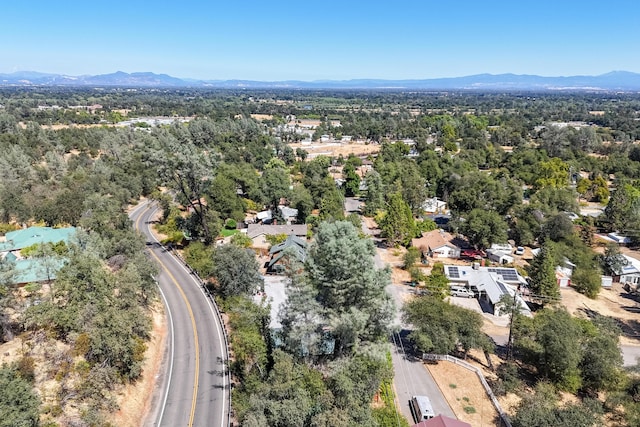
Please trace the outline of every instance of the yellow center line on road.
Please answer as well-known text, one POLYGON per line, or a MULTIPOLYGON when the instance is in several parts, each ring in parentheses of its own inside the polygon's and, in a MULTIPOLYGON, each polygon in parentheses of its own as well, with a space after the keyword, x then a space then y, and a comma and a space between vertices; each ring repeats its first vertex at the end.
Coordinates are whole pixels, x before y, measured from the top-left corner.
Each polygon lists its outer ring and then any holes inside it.
MULTIPOLYGON (((191 427, 193 426, 195 411, 198 387, 199 361, 199 343, 195 320, 191 306, 189 303, 185 293, 173 275, 153 251, 149 250, 149 252, 163 268, 180 293, 187 307, 191 321, 194 335, 195 347, 195 369, 192 402, 188 426, 191 427)), ((136 222, 136 229, 139 229, 139 223, 142 215, 141 213, 136 222)), ((148 206, 145 211, 149 209, 148 206)))

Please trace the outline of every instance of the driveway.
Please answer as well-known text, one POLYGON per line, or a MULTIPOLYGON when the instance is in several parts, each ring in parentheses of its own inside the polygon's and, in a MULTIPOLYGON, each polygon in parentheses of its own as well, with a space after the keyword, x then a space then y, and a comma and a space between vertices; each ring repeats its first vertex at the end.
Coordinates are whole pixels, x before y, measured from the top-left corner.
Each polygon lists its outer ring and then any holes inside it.
MULTIPOLYGON (((398 407, 410 423, 414 424, 408 401, 415 395, 424 395, 429 397, 436 414, 442 414, 455 419, 455 415, 440 390, 437 384, 421 360, 417 359, 406 352, 407 348, 406 336, 409 331, 401 319, 401 309, 405 298, 414 290, 404 285, 391 283, 386 289, 393 299, 397 308, 393 328, 396 332, 391 336, 392 350, 392 361, 394 369, 394 385, 398 407)), ((376 245, 376 253, 374 259, 375 267, 380 269, 386 266, 380 255, 387 248, 381 247, 382 239, 363 222, 362 229, 364 234, 370 236, 376 245)), ((350 213, 360 213, 361 202, 355 198, 345 198, 345 212, 350 213)))

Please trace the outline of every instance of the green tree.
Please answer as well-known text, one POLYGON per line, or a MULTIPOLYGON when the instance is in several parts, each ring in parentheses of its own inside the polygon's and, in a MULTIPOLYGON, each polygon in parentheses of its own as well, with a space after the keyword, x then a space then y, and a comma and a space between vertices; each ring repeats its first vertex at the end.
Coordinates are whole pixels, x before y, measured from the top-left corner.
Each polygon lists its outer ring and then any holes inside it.
POLYGON ((561 160, 560 158, 554 157, 547 161, 541 162, 538 167, 537 178, 535 182, 536 187, 541 188, 545 187, 560 188, 566 187, 569 182, 569 165, 561 160))
POLYGON ((414 246, 410 246, 407 250, 403 256, 403 269, 407 270, 414 266, 415 263, 420 260, 421 256, 420 250, 414 246))
POLYGON ((389 196, 387 211, 380 223, 380 227, 384 236, 389 244, 395 246, 399 244, 406 245, 417 235, 415 222, 410 208, 399 193, 394 193, 389 196))
POLYGON ((211 181, 216 160, 213 153, 203 151, 189 140, 181 141, 167 130, 159 134, 158 139, 161 150, 154 154, 153 159, 160 177, 168 186, 177 192, 183 204, 190 207, 203 232, 205 241, 210 242, 216 237, 209 231, 209 223, 206 213, 208 208, 202 199, 211 181))
POLYGON ((18 372, 5 364, 0 369, 0 388, 2 392, 0 396, 0 427, 14 427, 18 426, 35 427, 39 425, 39 411, 40 401, 37 395, 33 390, 32 384, 20 376, 18 372))
POLYGON ((353 197, 359 193, 360 178, 356 172, 355 168, 351 162, 348 162, 344 167, 343 171, 343 175, 345 180, 344 186, 345 190, 345 195, 348 197, 353 197))
POLYGON ((289 197, 291 184, 288 171, 283 167, 274 166, 265 170, 262 176, 262 190, 267 204, 275 213, 275 211, 280 203, 280 199, 289 197))
POLYGON ((541 242, 548 238, 555 242, 567 239, 571 235, 575 234, 574 225, 569 216, 564 213, 559 213, 549 218, 544 224, 541 235, 541 242))
POLYGON ((576 187, 576 191, 578 192, 579 196, 585 199, 586 200, 590 200, 591 196, 592 196, 591 191, 593 184, 593 182, 587 178, 583 178, 578 181, 576 187))
POLYGON ((436 269, 435 265, 430 275, 426 277, 425 283, 425 287, 428 293, 438 298, 444 298, 449 295, 449 281, 444 272, 444 271, 436 269))
POLYGON ((4 257, 0 259, 0 342, 4 342, 9 339, 11 339, 13 335, 11 318, 6 310, 11 303, 11 297, 12 295, 10 291, 12 285, 13 285, 16 272, 15 263, 11 262, 4 257))
POLYGON ((535 317, 535 323, 537 327, 536 339, 542 349, 538 355, 537 366, 541 374, 552 381, 562 389, 572 392, 577 391, 581 385, 581 379, 579 367, 581 356, 581 333, 576 322, 565 309, 545 309, 535 317))
POLYGON ((319 208, 319 212, 321 220, 326 220, 330 219, 339 220, 344 219, 344 198, 340 191, 334 186, 332 189, 324 193, 321 200, 319 208))
POLYGON ((423 206, 428 196, 426 184, 426 180, 421 175, 416 163, 412 161, 405 161, 402 165, 402 172, 399 178, 399 187, 404 200, 408 203, 414 215, 419 215, 423 214, 423 206))
POLYGON ((298 210, 297 222, 302 224, 311 213, 314 206, 314 202, 311 194, 307 188, 302 185, 298 185, 293 188, 290 202, 290 206, 298 210))
POLYGON ((576 201, 576 194, 571 188, 564 188, 544 187, 533 194, 530 199, 530 206, 546 214, 552 214, 564 211, 573 212, 577 212, 579 207, 576 201))
POLYGON ((629 230, 636 230, 639 223, 640 225, 640 190, 629 184, 620 184, 614 192, 605 209, 604 214, 605 219, 610 230, 618 231, 629 230))
POLYGON ((385 206, 384 201, 384 193, 383 184, 380 175, 376 172, 372 170, 365 175, 365 181, 367 188, 365 199, 365 204, 363 212, 365 216, 373 216, 380 210, 384 209, 385 206))
POLYGON ((218 175, 211 181, 211 185, 206 189, 208 198, 210 204, 210 208, 216 211, 224 218, 232 218, 239 221, 244 219, 245 206, 242 200, 237 193, 237 184, 227 176, 223 175, 218 175))
POLYGON ((352 353, 361 341, 369 342, 378 340, 386 335, 393 312, 393 303, 384 288, 390 283, 390 273, 388 269, 377 269, 374 263, 375 247, 370 239, 361 238, 358 231, 350 222, 340 221, 333 223, 324 223, 320 224, 306 262, 306 268, 310 281, 318 292, 318 301, 325 309, 325 317, 332 326, 336 340, 336 355, 352 353))
POLYGON ((317 300, 318 292, 314 287, 307 274, 301 271, 299 266, 294 260, 288 271, 289 283, 286 289, 287 300, 278 313, 283 328, 281 334, 285 349, 290 353, 309 361, 314 357, 321 354, 320 346, 325 336, 322 330, 324 321, 323 308, 317 300))
POLYGON ((460 230, 469 240, 469 242, 477 248, 485 248, 490 247, 492 243, 502 243, 507 241, 507 224, 497 212, 480 209, 474 209, 465 216, 464 220, 460 225, 460 230))
POLYGON ((622 271, 622 268, 627 264, 627 260, 622 254, 618 245, 614 243, 611 243, 606 246, 604 254, 599 258, 603 271, 608 275, 615 275, 622 271))
POLYGON ((615 390, 621 383, 623 378, 622 371, 623 360, 619 344, 620 328, 614 323, 613 319, 602 316, 597 316, 590 322, 584 321, 585 327, 583 327, 585 338, 583 344, 582 359, 579 364, 582 375, 583 389, 592 394, 605 390, 615 390))
POLYGON ((217 282, 217 288, 224 297, 243 295, 250 295, 264 286, 263 280, 258 271, 259 266, 254 254, 250 251, 231 244, 221 246, 217 247, 213 254, 213 275, 217 282))
POLYGON ((199 242, 191 242, 184 250, 184 254, 185 260, 190 267, 197 272, 200 277, 206 278, 212 275, 214 270, 213 257, 214 249, 199 242))
POLYGON ((530 427, 553 426, 582 427, 593 427, 602 425, 602 416, 603 412, 601 403, 596 400, 587 399, 583 402, 568 404, 561 407, 557 406, 559 397, 551 384, 545 383, 539 383, 535 389, 535 393, 528 393, 517 406, 515 416, 511 419, 513 427, 530 427))
POLYGON ((540 300, 542 304, 553 303, 559 301, 560 294, 555 273, 555 255, 551 246, 547 244, 542 246, 541 250, 536 257, 532 260, 529 271, 530 281, 530 286, 532 291, 540 300))
POLYGON ((481 330, 483 322, 481 316, 477 313, 451 304, 441 298, 430 296, 423 296, 411 300, 404 305, 403 312, 403 320, 407 323, 413 325, 414 329, 410 334, 410 338, 415 344, 419 351, 443 354, 449 354, 461 349, 465 357, 470 349, 490 350, 492 346, 490 340, 481 330))
POLYGON ((253 242, 248 236, 246 233, 236 233, 231 237, 230 242, 230 243, 240 247, 243 248, 250 248, 253 243, 253 242))
POLYGON ((601 289, 601 272, 596 268, 578 268, 573 273, 571 279, 572 286, 579 292, 594 300, 598 295, 601 289))

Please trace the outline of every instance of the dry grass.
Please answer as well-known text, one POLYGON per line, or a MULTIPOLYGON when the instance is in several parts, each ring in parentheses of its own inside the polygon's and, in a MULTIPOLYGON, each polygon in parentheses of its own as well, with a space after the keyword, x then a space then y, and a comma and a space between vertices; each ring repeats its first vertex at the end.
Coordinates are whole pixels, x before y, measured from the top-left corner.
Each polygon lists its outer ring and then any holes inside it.
POLYGON ((167 326, 162 303, 158 302, 152 309, 153 326, 150 340, 147 345, 141 378, 137 381, 125 387, 118 393, 117 400, 120 409, 111 416, 112 425, 127 427, 136 427, 141 426, 150 408, 151 399, 156 385, 156 380, 161 367, 167 332, 167 326))
POLYGON ((380 151, 381 147, 379 144, 366 144, 363 142, 352 142, 348 143, 315 143, 308 145, 297 143, 288 145, 295 151, 298 147, 308 152, 311 158, 318 155, 324 155, 334 157, 342 156, 347 157, 350 153, 359 156, 374 155, 380 151))
POLYGON ((462 367, 447 361, 441 361, 436 364, 430 365, 426 365, 431 374, 434 378, 457 418, 474 426, 496 426, 495 420, 498 414, 487 395, 476 374, 462 367))
POLYGON ((637 298, 628 294, 622 287, 620 283, 614 283, 612 289, 602 289, 596 299, 590 299, 571 288, 561 288, 561 303, 571 314, 581 317, 586 317, 591 316, 597 313, 601 315, 613 318, 622 329, 621 343, 629 345, 640 345, 640 324, 638 314, 640 311, 640 304, 637 298))

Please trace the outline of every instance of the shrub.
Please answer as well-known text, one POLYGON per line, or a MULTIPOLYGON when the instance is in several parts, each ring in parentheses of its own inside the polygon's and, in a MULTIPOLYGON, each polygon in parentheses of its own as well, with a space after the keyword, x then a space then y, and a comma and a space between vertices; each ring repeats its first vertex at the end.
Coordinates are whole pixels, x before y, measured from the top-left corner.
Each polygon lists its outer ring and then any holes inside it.
POLYGON ((403 268, 406 270, 413 266, 420 258, 421 257, 420 250, 417 248, 412 246, 408 248, 407 252, 404 254, 403 259, 404 264, 403 268))
POLYGON ((237 223, 234 219, 230 218, 228 218, 225 222, 225 228, 229 230, 235 230, 237 227, 237 223))

